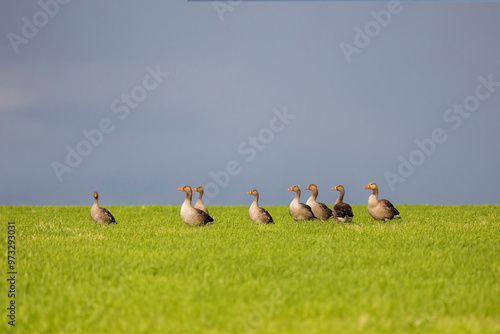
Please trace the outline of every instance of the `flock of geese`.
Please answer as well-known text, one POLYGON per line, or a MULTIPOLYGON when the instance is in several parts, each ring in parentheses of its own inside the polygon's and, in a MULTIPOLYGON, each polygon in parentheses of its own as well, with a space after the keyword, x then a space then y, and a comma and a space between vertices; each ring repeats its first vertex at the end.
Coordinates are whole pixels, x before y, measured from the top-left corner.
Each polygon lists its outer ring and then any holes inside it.
MULTIPOLYGON (((296 194, 289 207, 289 214, 296 221, 306 221, 316 219, 323 221, 333 219, 337 222, 351 222, 354 215, 351 206, 343 201, 345 190, 342 185, 337 185, 331 189, 341 192, 333 207, 333 210, 323 203, 317 202, 318 188, 315 184, 311 184, 304 189, 309 190, 313 193, 309 198, 306 203, 300 203, 300 199, 301 191, 299 186, 295 185, 289 188, 288 191, 294 191, 296 194)), ((214 220, 209 214, 208 209, 203 205, 202 200, 204 191, 202 186, 192 189, 189 184, 177 189, 185 192, 186 196, 181 208, 180 215, 184 223, 190 226, 197 226, 213 224, 214 220), (198 192, 199 196, 194 206, 192 206, 192 191, 198 192)), ((382 220, 386 221, 400 218, 398 210, 394 207, 392 203, 385 199, 378 199, 379 188, 375 183, 371 183, 363 188, 372 190, 372 193, 368 200, 368 213, 376 220, 382 220)), ((258 206, 259 192, 255 189, 246 193, 255 197, 249 209, 249 218, 253 223, 262 224, 274 224, 273 219, 267 210, 258 206)), ((94 191, 94 203, 90 211, 90 216, 95 223, 108 224, 116 224, 115 219, 108 209, 99 207, 98 198, 98 193, 94 191)))

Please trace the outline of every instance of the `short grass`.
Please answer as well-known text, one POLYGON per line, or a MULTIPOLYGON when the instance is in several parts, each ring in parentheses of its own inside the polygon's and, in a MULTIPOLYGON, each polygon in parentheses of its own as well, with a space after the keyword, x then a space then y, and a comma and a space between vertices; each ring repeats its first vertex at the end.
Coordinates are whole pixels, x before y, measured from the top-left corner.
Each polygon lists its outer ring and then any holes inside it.
MULTIPOLYGON (((295 222, 288 216, 288 207, 267 207, 277 224, 271 226, 252 225, 247 216, 247 207, 209 207, 217 223, 209 227, 191 228, 183 224, 179 215, 180 206, 108 206, 120 224, 114 226, 95 225, 89 218, 89 207, 0 207, 0 216, 4 222, 3 245, 6 253, 7 221, 15 221, 17 234, 17 318, 15 331, 23 333, 500 333, 500 206, 446 206, 398 205, 403 219, 385 223, 372 221, 364 206, 354 206, 355 222, 351 224, 328 222, 295 222)), ((2 278, 1 305, 2 331, 15 332, 7 324, 7 288, 2 278)))

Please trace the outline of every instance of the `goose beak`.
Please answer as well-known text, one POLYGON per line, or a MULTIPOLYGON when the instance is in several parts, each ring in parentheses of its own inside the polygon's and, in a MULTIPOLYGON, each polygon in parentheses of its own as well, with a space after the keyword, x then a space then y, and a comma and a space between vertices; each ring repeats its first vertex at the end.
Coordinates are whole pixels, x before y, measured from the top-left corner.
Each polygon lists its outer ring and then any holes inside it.
POLYGON ((331 190, 337 190, 337 189, 336 185, 335 187, 331 188, 331 190))
POLYGON ((293 189, 292 188, 294 187, 291 187, 287 189, 289 190, 287 191, 293 191, 293 189))
POLYGON ((370 185, 368 183, 368 185, 363 188, 365 189, 370 189, 370 185))
POLYGON ((248 191, 247 194, 252 194, 252 192, 250 191, 248 191))
POLYGON ((183 191, 183 187, 181 187, 176 190, 183 191))
POLYGON ((305 189, 308 190, 310 190, 308 185, 305 189))

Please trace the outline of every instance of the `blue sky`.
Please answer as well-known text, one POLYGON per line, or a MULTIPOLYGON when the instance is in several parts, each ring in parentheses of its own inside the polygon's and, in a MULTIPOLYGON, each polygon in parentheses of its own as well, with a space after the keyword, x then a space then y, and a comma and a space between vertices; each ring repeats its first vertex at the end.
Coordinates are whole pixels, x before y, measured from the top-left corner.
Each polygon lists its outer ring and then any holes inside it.
POLYGON ((304 203, 310 193, 303 188, 312 182, 319 185, 319 201, 332 205, 338 194, 329 188, 342 183, 347 190, 346 200, 352 204, 365 203, 371 192, 362 188, 370 182, 378 183, 382 197, 397 203, 461 204, 468 203, 498 203, 500 156, 500 4, 496 3, 376 2, 254 2, 228 3, 174 1, 120 2, 85 2, 49 0, 41 3, 1 2, 0 7, 0 172, 3 177, 0 204, 85 205, 92 203, 92 191, 99 191, 102 204, 181 204, 184 195, 176 189, 185 184, 206 186, 209 204, 249 204, 252 199, 246 192, 257 187, 263 206, 288 204, 294 196, 286 188, 299 183, 304 203))

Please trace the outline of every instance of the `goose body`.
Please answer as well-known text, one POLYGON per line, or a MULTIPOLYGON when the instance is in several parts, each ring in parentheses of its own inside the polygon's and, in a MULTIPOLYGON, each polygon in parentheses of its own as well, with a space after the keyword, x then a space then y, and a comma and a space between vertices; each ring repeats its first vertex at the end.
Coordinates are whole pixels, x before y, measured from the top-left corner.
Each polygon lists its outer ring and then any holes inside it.
POLYGON ((183 191, 187 194, 184 202, 183 202, 180 213, 181 217, 185 224, 192 226, 198 226, 210 224, 214 223, 213 218, 203 211, 199 209, 191 207, 192 195, 192 190, 190 186, 186 185, 184 187, 178 188, 179 191, 183 191))
POLYGON ((368 200, 368 211, 371 216, 376 220, 382 220, 387 221, 393 219, 399 219, 401 218, 397 209, 393 205, 390 201, 384 199, 378 200, 378 194, 379 192, 378 187, 375 183, 371 183, 363 188, 372 190, 372 194, 368 200))
POLYGON ((204 193, 204 191, 203 187, 199 186, 193 189, 192 190, 196 192, 199 192, 199 196, 196 202, 195 203, 194 208, 198 209, 204 212, 208 215, 209 215, 208 209, 206 208, 202 202, 202 198, 204 193))
POLYGON ((248 194, 256 196, 255 197, 249 209, 249 216, 250 220, 254 223, 261 224, 270 224, 268 223, 274 224, 273 220, 271 216, 267 210, 258 206, 259 192, 255 189, 252 190, 246 193, 248 194))
POLYGON ((333 207, 333 211, 335 218, 336 221, 347 222, 351 222, 353 218, 353 213, 352 208, 348 203, 344 203, 343 200, 345 194, 345 190, 343 186, 342 185, 338 185, 334 187, 333 186, 332 190, 336 190, 340 192, 340 194, 333 207))
POLYGON ((302 221, 307 220, 316 219, 310 206, 306 204, 300 202, 300 195, 301 193, 300 188, 297 184, 288 189, 288 191, 294 191, 296 194, 289 207, 289 213, 292 218, 296 221, 302 221))
POLYGON ((98 193, 96 192, 95 191, 93 195, 94 199, 95 199, 90 211, 90 215, 92 219, 95 223, 106 224, 117 224, 114 217, 113 216, 110 212, 110 211, 105 208, 103 208, 99 207, 98 200, 98 193))
POLYGON ((312 184, 307 187, 304 189, 312 191, 312 194, 307 201, 306 204, 311 207, 313 213, 316 218, 320 220, 326 220, 330 219, 334 217, 333 214, 332 210, 327 207, 324 203, 317 202, 316 199, 318 195, 318 189, 316 185, 312 184))

